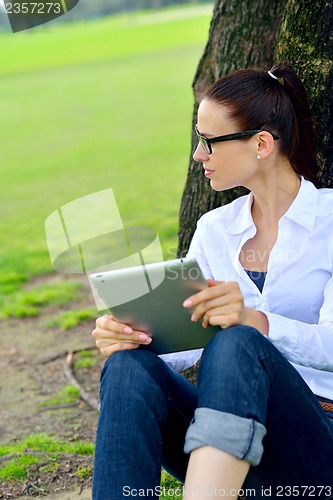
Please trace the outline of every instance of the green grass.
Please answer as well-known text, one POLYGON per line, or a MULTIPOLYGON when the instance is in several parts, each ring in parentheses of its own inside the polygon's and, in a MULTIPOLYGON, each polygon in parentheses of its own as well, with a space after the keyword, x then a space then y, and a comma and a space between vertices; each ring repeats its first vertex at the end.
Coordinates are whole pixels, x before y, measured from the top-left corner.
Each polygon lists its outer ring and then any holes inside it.
MULTIPOLYGON (((82 287, 81 283, 66 281, 51 285, 39 285, 27 290, 22 290, 5 297, 0 295, 0 319, 15 317, 22 318, 32 316, 37 316, 40 312, 41 308, 50 305, 63 305, 79 297, 82 287)), ((81 317, 84 316, 85 311, 81 311, 81 317)))
POLYGON ((49 464, 38 467, 41 472, 51 472, 55 470, 58 467, 59 463, 57 460, 53 459, 49 464))
POLYGON ((50 454, 49 459, 50 462, 49 467, 53 467, 54 463, 54 459, 62 453, 76 454, 81 455, 92 455, 94 451, 94 445, 86 441, 81 441, 69 443, 43 433, 38 433, 27 437, 23 440, 14 442, 13 444, 0 447, 0 456, 4 456, 12 454, 18 455, 9 460, 0 468, 0 480, 17 480, 22 481, 27 478, 29 466, 38 463, 42 460, 44 463, 46 459, 44 455, 42 458, 30 455, 29 452, 43 452, 50 454), (24 452, 27 454, 20 455, 24 452))
POLYGON ((83 350, 77 353, 77 358, 74 362, 74 368, 77 369, 84 368, 88 368, 96 366, 98 362, 97 353, 96 351, 88 350, 83 350))
MULTIPOLYGON (((11 480, 24 481, 28 476, 28 470, 31 465, 43 462, 41 469, 46 472, 54 470, 58 465, 58 460, 62 453, 76 454, 86 456, 93 455, 94 449, 94 445, 87 441, 80 441, 69 443, 43 433, 36 433, 14 443, 0 447, 0 457, 8 455, 15 454, 14 458, 8 460, 0 469, 0 480, 6 481, 11 480), (48 456, 39 457, 29 455, 29 452, 44 452, 48 456)), ((161 481, 160 485, 161 489, 160 500, 168 500, 181 499, 182 484, 164 470, 162 470, 161 481)), ((77 477, 84 479, 90 478, 92 471, 92 466, 81 466, 76 473, 77 477)))
POLYGON ((86 466, 80 466, 76 472, 76 476, 82 479, 87 479, 92 476, 93 470, 93 466, 90 465, 86 466))
POLYGON ((93 444, 84 441, 72 442, 62 441, 52 436, 50 436, 44 433, 37 433, 26 437, 22 440, 20 440, 8 445, 0 446, 0 456, 4 456, 6 455, 32 451, 54 453, 76 453, 82 455, 92 455, 94 450, 93 444))
POLYGON ((2 216, 0 222, 0 260, 2 293, 9 293, 31 277, 51 270, 44 232, 45 218, 59 207, 80 197, 108 188, 113 188, 124 225, 150 225, 160 234, 165 258, 172 258, 176 253, 179 204, 186 176, 190 146, 190 128, 193 102, 191 85, 196 68, 207 38, 211 11, 201 16, 155 24, 145 23, 145 13, 111 17, 87 23, 60 25, 50 24, 42 29, 12 34, 1 34, 0 71, 1 187, 2 216))
POLYGON ((160 499, 165 500, 181 500, 182 498, 183 485, 166 471, 162 469, 161 480, 160 484, 161 490, 160 499))
POLYGON ((67 311, 59 313, 58 315, 47 322, 46 325, 49 328, 59 327, 63 331, 68 330, 77 326, 83 321, 96 319, 96 308, 87 308, 89 309, 73 310, 67 311))
POLYGON ((80 396, 80 392, 75 386, 71 385, 69 385, 59 390, 57 394, 51 398, 45 400, 39 405, 43 407, 46 406, 56 406, 58 405, 71 403, 76 401, 80 396))
POLYGON ((30 465, 36 464, 40 462, 40 458, 29 455, 23 455, 14 458, 11 460, 0 469, 0 479, 7 480, 11 479, 13 480, 24 481, 27 477, 27 471, 30 465))

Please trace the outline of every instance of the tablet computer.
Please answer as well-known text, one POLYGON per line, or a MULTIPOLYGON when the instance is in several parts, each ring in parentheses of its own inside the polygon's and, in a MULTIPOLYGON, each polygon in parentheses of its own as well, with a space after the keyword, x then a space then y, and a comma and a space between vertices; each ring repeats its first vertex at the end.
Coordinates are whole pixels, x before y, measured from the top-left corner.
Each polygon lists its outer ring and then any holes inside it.
POLYGON ((110 310, 115 319, 129 325, 134 329, 148 333, 153 339, 150 345, 139 347, 159 354, 163 354, 200 348, 204 347, 220 328, 215 326, 202 327, 201 321, 193 322, 190 319, 193 310, 183 307, 184 299, 208 286, 207 283, 196 260, 184 258, 128 268, 92 274, 89 277, 105 304, 106 308, 110 310))

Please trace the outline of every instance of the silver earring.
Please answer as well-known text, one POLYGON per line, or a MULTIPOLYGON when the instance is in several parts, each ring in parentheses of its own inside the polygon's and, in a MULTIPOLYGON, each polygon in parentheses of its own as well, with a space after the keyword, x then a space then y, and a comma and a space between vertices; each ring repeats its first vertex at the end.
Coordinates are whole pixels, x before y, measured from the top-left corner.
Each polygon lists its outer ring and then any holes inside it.
POLYGON ((259 160, 261 159, 261 155, 258 154, 256 158, 259 160))

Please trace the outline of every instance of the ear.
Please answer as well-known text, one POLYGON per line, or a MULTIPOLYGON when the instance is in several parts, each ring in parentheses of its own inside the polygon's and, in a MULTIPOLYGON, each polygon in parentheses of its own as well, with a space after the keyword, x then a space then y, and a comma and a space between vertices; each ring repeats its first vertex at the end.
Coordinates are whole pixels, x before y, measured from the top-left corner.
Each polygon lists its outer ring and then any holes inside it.
POLYGON ((259 155, 262 159, 266 158, 271 154, 275 147, 275 143, 273 138, 271 134, 270 133, 266 131, 261 131, 256 138, 256 142, 257 146, 256 154, 259 155))

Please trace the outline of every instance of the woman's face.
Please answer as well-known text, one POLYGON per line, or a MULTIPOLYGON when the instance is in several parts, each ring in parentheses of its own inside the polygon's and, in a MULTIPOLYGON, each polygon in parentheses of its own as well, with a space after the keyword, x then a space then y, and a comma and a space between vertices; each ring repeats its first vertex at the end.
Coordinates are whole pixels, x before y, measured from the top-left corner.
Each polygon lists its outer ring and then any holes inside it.
MULTIPOLYGON (((224 142, 220 142, 211 144, 212 152, 210 155, 205 152, 200 141, 193 155, 194 160, 202 163, 205 176, 210 179, 212 188, 217 191, 221 191, 239 186, 243 186, 250 188, 252 181, 259 171, 260 162, 257 158, 259 143, 257 134, 248 139, 234 140, 224 142)), ((197 126, 199 133, 207 138, 217 137, 223 135, 243 131, 229 116, 226 108, 210 100, 204 99, 201 103, 198 110, 197 126)))

